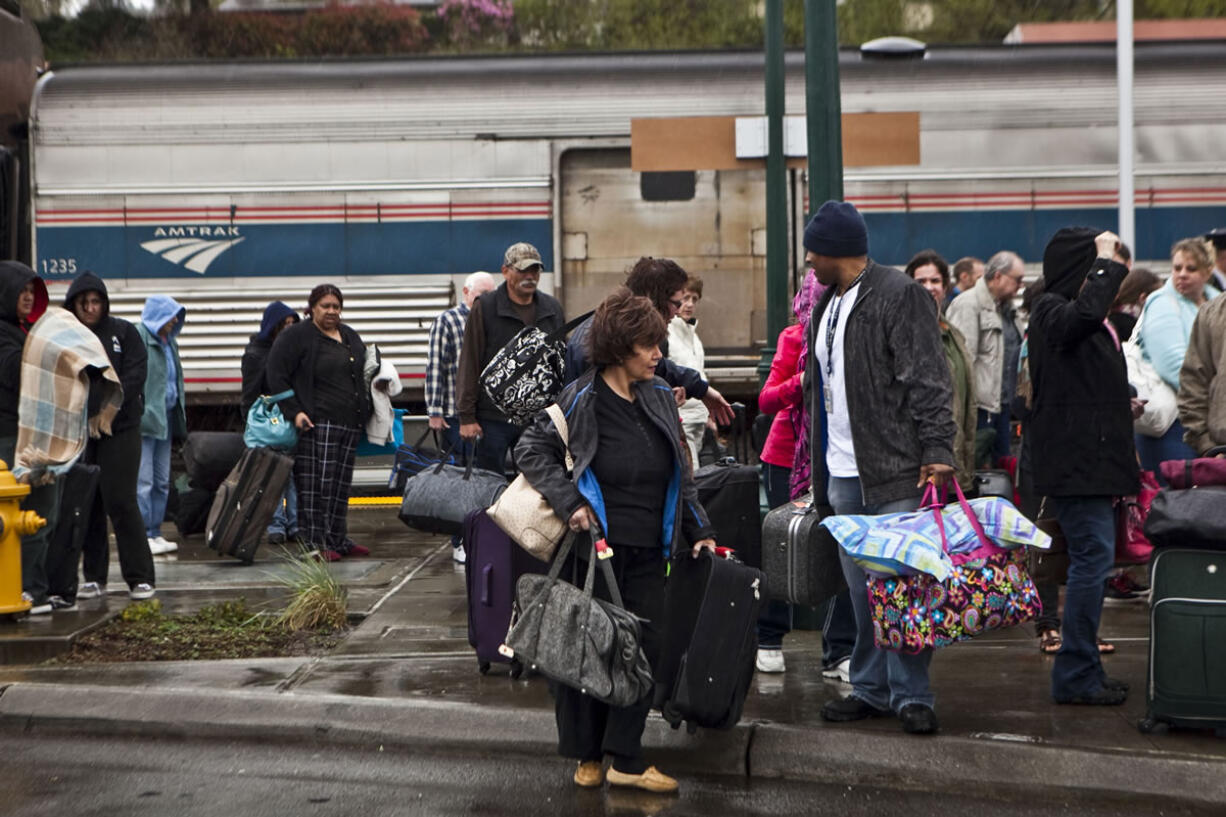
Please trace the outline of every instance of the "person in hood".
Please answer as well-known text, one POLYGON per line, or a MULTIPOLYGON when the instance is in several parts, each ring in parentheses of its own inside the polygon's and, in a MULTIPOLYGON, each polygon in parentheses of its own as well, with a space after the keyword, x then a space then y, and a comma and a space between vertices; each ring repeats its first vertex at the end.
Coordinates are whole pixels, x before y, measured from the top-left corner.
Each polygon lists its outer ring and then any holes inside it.
MULTIPOLYGON (((0 261, 0 458, 10 470, 14 464, 17 437, 22 355, 26 337, 30 328, 47 309, 48 297, 44 282, 27 265, 14 261, 0 261)), ((22 540, 23 591, 32 604, 30 615, 43 615, 51 612, 44 561, 50 531, 45 529, 22 540)), ((54 519, 58 508, 58 485, 36 487, 22 503, 22 509, 32 510, 47 519, 54 519)))
POLYGON ((1128 686, 1107 676, 1101 664, 1097 638, 1106 581, 1113 567, 1115 540, 1113 497, 1136 494, 1140 485, 1133 437, 1134 408, 1119 336, 1107 316, 1129 269, 1114 259, 1120 241, 1115 234, 1077 226, 1059 230, 1048 244, 1043 257, 1044 294, 1033 303, 1027 346, 1033 405, 1028 429, 1033 493, 1045 497, 1067 540, 1070 561, 1060 646, 1052 670, 1052 696, 1058 704, 1120 705, 1126 701, 1128 686))
POLYGON ((148 298, 144 306, 138 331, 144 343, 147 355, 147 370, 144 386, 144 409, 140 424, 142 443, 138 489, 138 499, 151 552, 155 554, 177 551, 177 544, 167 540, 160 534, 169 494, 171 440, 186 436, 184 381, 177 339, 185 321, 186 309, 170 296, 155 295, 148 298))
POLYGON ((62 304, 98 337, 123 387, 124 401, 112 424, 112 434, 88 442, 82 461, 99 466, 100 478, 82 544, 84 583, 77 588, 78 553, 60 554, 48 564, 53 606, 58 609, 73 610, 76 600, 102 597, 105 593, 109 569, 108 516, 115 533, 121 573, 132 594, 142 595, 151 591, 155 584, 155 571, 137 497, 137 487, 141 445, 140 425, 143 412, 147 355, 144 343, 134 325, 110 314, 108 290, 103 280, 92 272, 85 272, 71 283, 62 304))
MULTIPOLYGON (((280 300, 268 304, 264 311, 259 331, 251 336, 242 356, 241 364, 242 382, 240 403, 244 420, 257 399, 262 395, 269 395, 273 393, 268 386, 266 375, 266 367, 268 356, 274 342, 281 332, 299 321, 299 316, 290 306, 280 300)), ((292 478, 288 482, 267 531, 269 544, 281 544, 298 537, 297 508, 297 496, 292 478)))

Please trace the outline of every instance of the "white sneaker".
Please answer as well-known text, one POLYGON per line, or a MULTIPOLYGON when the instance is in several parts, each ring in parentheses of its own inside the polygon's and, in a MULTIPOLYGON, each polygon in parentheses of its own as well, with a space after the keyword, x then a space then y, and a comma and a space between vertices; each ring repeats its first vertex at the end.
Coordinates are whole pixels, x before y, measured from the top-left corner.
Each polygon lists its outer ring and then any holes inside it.
POLYGON ((175 552, 179 549, 177 543, 166 539, 160 535, 154 538, 161 548, 160 553, 170 553, 175 552))
POLYGON ((39 604, 34 604, 32 596, 28 593, 22 592, 22 599, 31 603, 32 605, 28 611, 29 616, 37 616, 50 614, 52 611, 52 605, 49 600, 39 604))
POLYGON ((76 595, 78 600, 99 598, 105 596, 106 592, 106 586, 96 582, 88 582, 81 584, 76 595))
POLYGON ((464 564, 466 561, 466 553, 463 545, 458 545, 460 546, 453 547, 453 551, 452 555, 453 561, 459 564, 464 564))
POLYGON ((781 648, 760 648, 757 650, 756 665, 757 671, 765 673, 783 673, 785 670, 785 661, 781 648))
POLYGON ((836 664, 821 671, 822 677, 839 681, 843 683, 850 683, 850 657, 846 657, 836 664))
POLYGON ((138 583, 131 588, 129 594, 130 599, 135 600, 144 600, 152 598, 155 594, 155 589, 149 583, 138 583))

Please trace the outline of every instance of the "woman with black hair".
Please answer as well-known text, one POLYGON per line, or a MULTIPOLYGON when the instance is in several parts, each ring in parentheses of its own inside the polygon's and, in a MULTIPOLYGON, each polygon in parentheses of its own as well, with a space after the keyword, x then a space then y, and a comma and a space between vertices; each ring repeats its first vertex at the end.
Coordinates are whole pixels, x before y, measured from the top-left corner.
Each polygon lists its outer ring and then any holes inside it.
POLYGON ((340 321, 344 296, 333 284, 320 284, 311 291, 304 320, 281 331, 269 352, 266 374, 268 390, 273 394, 293 390, 293 395, 279 402, 283 414, 293 422, 299 433, 294 466, 294 481, 298 496, 298 532, 303 541, 327 561, 369 554, 369 549, 354 543, 347 535, 347 510, 355 453, 360 434, 371 411, 371 402, 363 371, 367 349, 356 331, 340 321))

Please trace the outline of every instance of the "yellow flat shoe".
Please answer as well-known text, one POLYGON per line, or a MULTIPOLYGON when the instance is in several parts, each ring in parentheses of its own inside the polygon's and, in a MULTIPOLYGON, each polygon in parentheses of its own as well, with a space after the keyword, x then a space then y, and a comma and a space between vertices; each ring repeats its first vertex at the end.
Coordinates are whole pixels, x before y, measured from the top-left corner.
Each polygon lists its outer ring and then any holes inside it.
POLYGON ((579 763, 574 774, 573 780, 576 785, 586 788, 595 788, 602 785, 605 777, 603 766, 600 761, 589 761, 579 763))
POLYGON ((633 787, 656 793, 672 793, 678 791, 678 781, 660 772, 653 766, 647 768, 643 773, 635 775, 620 772, 611 767, 606 774, 610 785, 633 787))

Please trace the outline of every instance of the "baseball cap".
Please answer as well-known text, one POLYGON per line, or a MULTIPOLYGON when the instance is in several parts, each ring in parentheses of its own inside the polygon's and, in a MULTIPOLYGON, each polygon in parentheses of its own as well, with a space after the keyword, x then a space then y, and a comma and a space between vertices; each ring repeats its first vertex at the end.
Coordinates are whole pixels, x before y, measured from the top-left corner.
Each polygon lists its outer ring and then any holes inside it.
POLYGON ((1220 227, 1212 230, 1204 235, 1204 239, 1212 243, 1217 250, 1221 250, 1226 249, 1226 227, 1220 227))
POLYGON ((525 242, 519 242, 509 247, 504 254, 503 266, 510 266, 520 271, 524 271, 534 266, 543 267, 543 263, 539 251, 532 245, 525 242))

